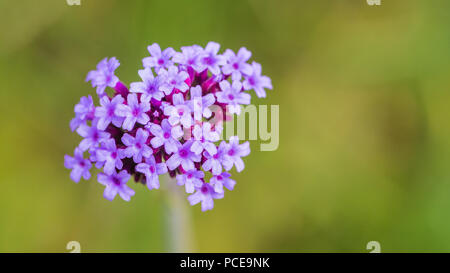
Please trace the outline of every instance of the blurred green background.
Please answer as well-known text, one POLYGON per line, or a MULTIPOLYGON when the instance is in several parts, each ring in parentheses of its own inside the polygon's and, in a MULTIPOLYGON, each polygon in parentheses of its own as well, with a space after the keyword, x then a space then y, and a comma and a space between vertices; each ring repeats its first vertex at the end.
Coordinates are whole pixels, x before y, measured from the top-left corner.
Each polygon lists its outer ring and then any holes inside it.
POLYGON ((191 218, 190 245, 180 250, 208 252, 366 252, 367 241, 379 241, 383 252, 450 251, 450 19, 450 1, 382 0, 382 6, 368 6, 365 0, 314 1, 246 0, 143 1, 81 0, 81 6, 68 6, 65 0, 0 0, 0 104, 0 252, 66 252, 67 241, 80 241, 82 252, 160 252, 172 250, 167 242, 173 236, 167 226, 167 190, 150 191, 142 185, 132 184, 137 193, 129 204, 119 199, 110 202, 102 198, 103 187, 93 179, 76 184, 69 179, 69 171, 63 167, 63 155, 72 153, 81 138, 68 129, 74 106, 81 96, 96 93, 84 80, 87 73, 105 56, 115 56, 122 62, 116 74, 126 83, 137 81, 142 58, 148 55, 146 46, 157 41, 162 47, 198 44, 204 46, 210 39, 233 51, 245 46, 253 52, 253 59, 263 64, 263 73, 271 77, 274 87, 266 99, 253 98, 254 104, 274 104, 280 106, 280 146, 275 152, 260 152, 258 141, 252 141, 252 154, 245 159, 246 169, 241 173, 233 173, 238 185, 221 200, 217 200, 213 211, 202 213, 199 206, 185 208, 185 216, 191 218))

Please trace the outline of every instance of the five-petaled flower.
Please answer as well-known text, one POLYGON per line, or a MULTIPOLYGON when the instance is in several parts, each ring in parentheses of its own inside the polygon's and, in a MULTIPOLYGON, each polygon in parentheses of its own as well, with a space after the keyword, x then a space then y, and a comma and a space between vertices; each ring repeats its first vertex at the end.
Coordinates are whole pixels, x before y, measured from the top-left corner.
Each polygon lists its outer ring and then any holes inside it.
POLYGON ((146 112, 150 111, 150 105, 148 101, 142 101, 140 104, 136 94, 128 94, 127 101, 128 105, 122 104, 117 105, 115 112, 116 115, 120 117, 124 117, 125 119, 122 126, 125 130, 131 131, 135 125, 136 122, 144 125, 148 123, 150 119, 146 112))
POLYGON ((146 176, 146 182, 147 186, 150 190, 153 189, 159 189, 160 186, 159 181, 159 175, 163 174, 167 172, 167 167, 165 163, 156 163, 156 162, 155 158, 151 155, 151 156, 145 158, 145 163, 140 163, 136 165, 136 171, 142 173, 146 176))
POLYGON ((65 168, 72 169, 70 176, 73 181, 77 183, 78 183, 81 177, 82 177, 86 180, 88 180, 91 176, 91 175, 89 171, 92 165, 90 161, 88 159, 84 159, 83 154, 83 152, 80 148, 76 147, 74 153, 74 157, 71 157, 65 154, 64 161, 65 168))
POLYGON ((130 179, 130 175, 124 169, 117 174, 115 170, 110 176, 104 173, 98 173, 98 179, 99 183, 105 186, 104 195, 105 198, 111 201, 114 199, 117 194, 125 201, 130 201, 130 199, 135 193, 127 184, 128 180, 130 179))
POLYGON ((139 128, 136 133, 136 136, 134 137, 127 133, 122 136, 122 143, 127 146, 122 152, 125 157, 130 158, 132 157, 134 162, 137 163, 141 162, 143 157, 147 158, 154 152, 147 144, 147 140, 150 134, 145 129, 139 128))
POLYGON ((120 64, 118 60, 114 56, 108 60, 108 58, 103 59, 97 66, 97 70, 90 71, 86 77, 86 81, 91 81, 93 87, 97 87, 96 91, 98 95, 103 95, 106 87, 110 87, 114 88, 118 82, 118 77, 114 73, 117 68, 120 64))

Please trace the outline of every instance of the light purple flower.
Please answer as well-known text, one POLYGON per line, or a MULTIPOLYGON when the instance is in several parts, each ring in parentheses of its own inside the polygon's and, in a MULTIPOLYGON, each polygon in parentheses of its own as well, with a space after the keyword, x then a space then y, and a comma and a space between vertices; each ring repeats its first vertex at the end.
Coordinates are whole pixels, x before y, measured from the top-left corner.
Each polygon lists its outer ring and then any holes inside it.
POLYGON ((107 200, 112 201, 118 193, 122 199, 126 201, 130 201, 130 199, 135 193, 133 189, 126 185, 131 176, 126 172, 128 171, 123 170, 118 173, 117 174, 115 170, 110 176, 104 173, 98 173, 98 182, 106 187, 104 191, 104 196, 107 200))
POLYGON ((238 51, 237 56, 232 50, 228 49, 224 52, 225 59, 226 57, 227 62, 222 69, 223 73, 227 75, 231 75, 233 81, 241 81, 242 74, 247 75, 251 75, 252 71, 252 66, 246 62, 251 58, 251 52, 244 47, 243 47, 238 51))
POLYGON ((229 178, 231 176, 229 173, 225 172, 222 173, 218 175, 214 175, 210 180, 210 184, 214 187, 215 192, 222 193, 224 192, 223 187, 225 186, 229 191, 233 190, 236 183, 237 182, 229 178))
POLYGON ((150 190, 155 189, 159 189, 160 186, 159 181, 159 175, 163 174, 167 172, 167 167, 165 163, 156 163, 155 158, 151 155, 145 159, 145 163, 139 163, 136 167, 136 171, 142 173, 146 176, 146 184, 147 186, 150 190))
POLYGON ((193 122, 190 108, 189 107, 186 102, 185 102, 182 94, 178 93, 173 95, 173 105, 169 105, 164 107, 164 114, 169 117, 168 119, 169 123, 173 126, 175 126, 179 124, 183 125, 184 128, 190 128, 193 122))
POLYGON ((221 46, 217 43, 213 42, 209 42, 203 51, 201 55, 200 62, 201 70, 208 69, 212 74, 216 75, 220 74, 221 70, 220 71, 220 66, 226 64, 226 60, 224 56, 218 54, 220 47, 221 46))
POLYGON ((94 114, 95 108, 92 97, 90 95, 87 97, 82 96, 79 103, 75 105, 74 110, 75 114, 75 118, 72 119, 70 123, 70 127, 72 131, 73 131, 78 128, 81 124, 86 123, 86 121, 93 118, 94 114))
POLYGON ((122 160, 123 156, 121 150, 117 149, 114 139, 108 139, 102 143, 101 148, 96 149, 95 160, 99 163, 104 164, 104 172, 109 175, 110 175, 114 172, 116 168, 121 170, 123 166, 122 160))
POLYGON ((89 72, 86 78, 86 81, 91 81, 93 87, 97 87, 97 94, 102 95, 106 87, 110 87, 114 88, 119 80, 117 76, 115 76, 114 72, 120 64, 118 60, 114 57, 110 58, 111 59, 106 58, 99 62, 97 66, 97 70, 93 70, 89 72))
POLYGON ((106 140, 110 138, 110 134, 101 130, 98 130, 97 126, 97 122, 94 120, 91 127, 85 124, 80 125, 77 130, 77 133, 84 138, 81 142, 80 141, 79 147, 82 151, 86 151, 86 150, 98 147, 101 142, 106 140))
POLYGON ((210 118, 212 114, 212 111, 208 108, 215 103, 215 98, 213 94, 208 94, 204 96, 202 94, 202 88, 199 84, 198 86, 192 87, 190 90, 190 99, 188 103, 189 107, 193 111, 195 120, 200 120, 204 117, 206 118, 210 118))
POLYGON ((64 166, 69 169, 72 169, 70 176, 73 181, 77 183, 78 183, 82 176, 85 180, 88 180, 91 176, 90 172, 89 171, 92 165, 90 161, 88 159, 84 159, 83 156, 83 151, 79 148, 75 148, 74 155, 74 157, 67 155, 64 156, 64 166))
POLYGON ((224 197, 224 193, 217 193, 212 186, 207 183, 203 183, 201 187, 197 189, 196 193, 193 194, 188 197, 188 201, 189 201, 191 205, 194 205, 200 202, 201 202, 201 207, 202 211, 205 211, 213 209, 214 205, 214 199, 220 199, 224 197))
POLYGON ((150 68, 146 68, 137 72, 140 76, 143 82, 135 82, 131 83, 130 88, 130 92, 138 93, 142 93, 141 101, 149 101, 153 98, 159 101, 164 97, 164 93, 160 89, 162 82, 162 78, 158 76, 154 77, 152 70, 150 68))
POLYGON ((150 142, 153 148, 158 148, 163 145, 166 153, 171 154, 178 151, 178 147, 181 146, 178 140, 184 134, 180 125, 172 127, 169 123, 167 119, 165 119, 161 122, 161 126, 156 124, 151 124, 149 130, 154 136, 150 142))
POLYGON ((221 91, 216 93, 218 103, 219 102, 227 104, 227 108, 230 113, 235 113, 239 115, 241 111, 240 105, 244 105, 250 104, 251 96, 245 92, 241 92, 242 88, 241 82, 237 81, 233 82, 231 86, 228 81, 224 80, 219 83, 221 91))
POLYGON ((173 154, 166 162, 167 166, 171 171, 175 169, 179 166, 181 165, 184 170, 186 171, 191 170, 195 168, 194 163, 195 162, 200 162, 201 158, 201 155, 197 155, 190 150, 193 142, 189 140, 184 143, 181 147, 179 147, 178 151, 173 154))
POLYGON ((203 171, 195 170, 190 170, 183 174, 176 175, 177 183, 180 186, 185 185, 186 194, 187 193, 193 193, 195 189, 195 188, 199 188, 201 187, 203 183, 204 173, 203 171))
POLYGON ((243 84, 245 90, 249 90, 254 89, 258 97, 266 97, 266 93, 264 88, 272 89, 271 79, 269 77, 265 76, 261 76, 261 65, 258 63, 254 62, 252 63, 253 73, 250 75, 246 75, 243 84))
POLYGON ((179 71, 178 67, 174 66, 171 66, 167 69, 169 70, 161 69, 158 74, 164 79, 164 83, 161 85, 160 90, 162 90, 166 95, 170 95, 175 87, 177 89, 182 92, 186 92, 187 91, 189 87, 187 83, 185 82, 189 75, 186 71, 179 71))
POLYGON ((136 163, 140 163, 142 161, 142 157, 148 157, 153 154, 153 150, 146 144, 149 134, 145 129, 139 128, 136 133, 136 136, 134 137, 126 133, 122 136, 121 141, 122 139, 123 144, 127 146, 123 151, 123 155, 128 158, 133 157, 133 161, 136 163))
POLYGON ((147 48, 151 56, 152 57, 145 57, 143 60, 143 66, 146 68, 150 68, 155 67, 156 71, 157 71, 162 68, 166 68, 172 65, 174 63, 170 60, 175 53, 174 49, 170 47, 161 52, 161 50, 160 46, 156 43, 154 43, 147 48))
POLYGON ((198 72, 202 72, 201 68, 203 66, 199 65, 200 55, 203 51, 203 48, 197 45, 194 45, 192 46, 181 47, 181 54, 180 52, 176 52, 173 57, 172 59, 174 62, 187 67, 191 67, 198 72))
POLYGON ((116 116, 125 117, 122 127, 130 132, 132 130, 136 122, 145 125, 149 122, 149 117, 146 112, 150 111, 150 106, 149 102, 145 101, 139 102, 136 94, 129 94, 127 97, 127 101, 128 105, 122 104, 118 104, 115 112, 116 116))
POLYGON ((100 100, 100 106, 95 108, 95 115, 98 119, 97 128, 104 131, 111 122, 117 127, 121 127, 124 118, 120 117, 115 114, 116 107, 124 102, 124 100, 121 95, 116 95, 111 101, 108 96, 103 96, 100 100))
POLYGON ((244 169, 244 163, 241 157, 245 157, 245 156, 249 155, 250 151, 249 143, 248 141, 242 144, 239 144, 239 138, 236 136, 231 136, 229 142, 227 152, 227 154, 235 166, 237 171, 240 172, 244 169))
POLYGON ((193 143, 190 150, 199 155, 205 150, 211 155, 217 154, 217 149, 214 143, 218 141, 220 137, 219 132, 211 130, 211 124, 208 122, 204 122, 201 124, 196 124, 192 132, 193 134, 193 143))
POLYGON ((203 164, 202 166, 205 171, 211 171, 213 175, 218 175, 223 172, 222 171, 222 166, 225 170, 229 171, 232 167, 233 166, 233 162, 227 153, 228 149, 228 144, 224 141, 222 141, 219 146, 216 154, 212 155, 206 151, 202 154, 205 156, 206 160, 203 164))

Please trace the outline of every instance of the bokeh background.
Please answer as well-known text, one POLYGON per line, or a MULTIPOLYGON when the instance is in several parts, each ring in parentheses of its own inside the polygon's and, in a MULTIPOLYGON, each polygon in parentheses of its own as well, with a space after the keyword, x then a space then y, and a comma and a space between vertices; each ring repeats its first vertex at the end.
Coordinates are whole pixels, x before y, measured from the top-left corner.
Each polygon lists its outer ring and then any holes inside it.
POLYGON ((82 252, 159 252, 174 251, 171 244, 180 238, 190 242, 180 251, 224 252, 366 252, 367 241, 380 241, 382 252, 450 252, 450 32, 449 1, 382 0, 382 6, 368 6, 365 0, 314 1, 244 0, 145 1, 81 0, 81 6, 68 6, 65 0, 0 0, 0 125, 0 252, 66 252, 67 241, 80 241, 82 252), (76 184, 69 179, 69 171, 63 167, 63 155, 71 152, 81 139, 68 128, 74 106, 81 96, 96 93, 84 80, 87 73, 105 56, 115 56, 122 62, 117 72, 123 82, 137 81, 142 58, 148 55, 146 46, 157 41, 162 47, 204 44, 211 40, 219 42, 223 48, 239 49, 243 45, 253 52, 253 59, 263 64, 263 73, 271 77, 274 87, 266 99, 253 98, 254 104, 274 104, 280 107, 280 144, 277 151, 259 152, 259 141, 252 141, 252 154, 245 159, 246 169, 241 173, 233 173, 238 184, 233 192, 227 192, 224 199, 216 201, 214 210, 202 214, 199 206, 192 207, 182 198, 183 214, 189 220, 189 238, 174 234, 168 225, 167 215, 170 199, 166 190, 150 191, 141 185, 133 184, 136 194, 129 204, 119 199, 110 202, 102 198, 103 187, 93 179, 76 184))

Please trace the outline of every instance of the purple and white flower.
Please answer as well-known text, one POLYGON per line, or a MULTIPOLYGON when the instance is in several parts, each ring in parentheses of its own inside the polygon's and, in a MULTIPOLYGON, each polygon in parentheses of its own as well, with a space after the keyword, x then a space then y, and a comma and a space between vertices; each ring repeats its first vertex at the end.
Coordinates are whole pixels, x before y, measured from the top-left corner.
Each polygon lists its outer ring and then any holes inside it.
POLYGON ((143 82, 134 82, 130 84, 130 92, 138 93, 142 93, 141 101, 145 101, 149 102, 153 98, 159 101, 164 97, 164 93, 160 89, 163 82, 162 78, 158 76, 154 77, 152 70, 150 68, 146 68, 138 71, 138 72, 143 82))
POLYGON ((211 171, 213 175, 218 175, 223 172, 222 171, 222 167, 223 168, 228 171, 232 168, 233 164, 233 162, 227 153, 228 151, 228 144, 224 141, 222 141, 217 149, 217 152, 213 155, 209 154, 206 150, 203 154, 203 155, 206 159, 202 166, 205 171, 211 171))
POLYGON ((210 118, 212 114, 212 111, 208 108, 215 103, 215 98, 213 94, 208 94, 204 96, 202 94, 202 87, 198 85, 199 86, 192 87, 190 90, 190 99, 188 103, 189 107, 193 112, 195 121, 196 120, 200 120, 204 117, 206 118, 210 118))
POLYGON ((222 92, 216 92, 217 101, 223 103, 227 104, 227 108, 230 113, 235 113, 239 115, 241 111, 240 105, 245 105, 250 104, 251 96, 245 92, 241 92, 242 88, 242 84, 238 81, 233 82, 231 86, 228 81, 224 80, 219 83, 222 92))
POLYGON ((149 136, 149 134, 145 129, 139 128, 136 133, 136 136, 134 137, 127 133, 124 134, 121 139, 123 143, 128 148, 123 149, 123 156, 129 158, 133 158, 134 163, 140 163, 143 157, 147 158, 152 155, 153 151, 147 144, 147 140, 149 136))
POLYGON ((213 42, 209 42, 203 51, 200 58, 200 66, 201 70, 209 69, 210 72, 214 75, 218 75, 221 71, 220 66, 222 66, 226 64, 226 60, 224 56, 218 54, 220 47, 221 46, 217 43, 213 42))
POLYGON ((159 189, 160 186, 159 181, 159 175, 163 174, 167 172, 167 167, 165 163, 156 163, 155 159, 152 155, 146 158, 145 159, 145 163, 140 163, 136 165, 136 171, 142 173, 146 176, 146 184, 147 186, 150 190, 155 189, 159 189))
POLYGON ((153 44, 149 46, 148 45, 148 50, 151 56, 149 57, 145 57, 143 60, 143 66, 146 68, 150 68, 154 67, 157 71, 160 69, 164 69, 174 64, 171 60, 172 57, 175 53, 174 49, 170 47, 161 52, 161 50, 160 46, 156 43, 153 44))
POLYGON ((87 120, 91 120, 94 118, 94 114, 95 108, 91 94, 87 97, 82 96, 79 103, 75 105, 74 110, 75 114, 75 118, 72 119, 70 123, 70 127, 72 131, 76 130, 81 124, 85 124, 87 120))
POLYGON ((97 70, 93 70, 89 72, 86 78, 86 81, 91 81, 92 87, 97 87, 96 91, 98 95, 103 95, 106 87, 114 88, 119 80, 117 76, 116 77, 114 73, 117 68, 120 64, 118 60, 114 57, 110 58, 111 59, 106 58, 99 62, 97 66, 97 70))
POLYGON ((86 180, 90 179, 91 175, 89 171, 92 165, 90 161, 88 159, 84 159, 83 155, 83 151, 79 148, 75 148, 74 155, 74 157, 68 156, 70 155, 65 155, 64 160, 64 166, 69 169, 73 169, 72 170, 70 174, 70 178, 75 182, 78 183, 82 176, 85 180, 86 180))
POLYGON ((170 171, 174 170, 181 165, 184 170, 186 171, 191 170, 195 168, 194 163, 195 162, 200 162, 201 158, 201 155, 196 154, 191 151, 191 147, 193 142, 189 140, 184 143, 181 147, 179 147, 178 151, 173 154, 166 162, 167 166, 170 171))
POLYGON ((240 81, 243 75, 252 75, 252 66, 246 62, 251 58, 251 52, 244 47, 243 47, 238 51, 237 56, 232 50, 228 49, 223 53, 228 63, 223 66, 222 70, 225 75, 231 75, 232 81, 240 81))
POLYGON ((249 90, 253 89, 258 97, 266 97, 266 95, 265 88, 272 89, 272 85, 271 80, 270 78, 266 76, 262 76, 261 73, 262 72, 261 65, 258 63, 254 62, 253 61, 252 66, 253 71, 251 75, 245 76, 245 79, 243 83, 243 86, 245 90, 249 90))
POLYGON ((91 126, 89 126, 85 124, 80 125, 77 130, 77 133, 84 138, 81 142, 80 141, 79 148, 83 151, 85 151, 89 149, 97 148, 101 142, 106 140, 110 138, 110 134, 97 128, 97 124, 95 120, 94 121, 91 126))
POLYGON ((173 95, 173 105, 169 105, 164 108, 164 115, 169 116, 168 120, 171 125, 175 126, 179 124, 183 125, 184 128, 190 128, 193 122, 192 116, 191 114, 191 110, 186 102, 185 102, 182 94, 178 93, 178 94, 173 95))
POLYGON ((98 119, 97 128, 100 130, 105 130, 110 123, 113 123, 114 126, 119 127, 122 125, 124 118, 116 115, 115 113, 117 106, 123 103, 124 99, 119 95, 116 95, 111 101, 108 96, 103 96, 100 100, 100 106, 95 108, 95 115, 98 119))
POLYGON ((199 64, 200 59, 200 55, 203 51, 203 48, 197 45, 193 45, 193 46, 180 47, 182 52, 176 52, 173 57, 172 59, 174 62, 187 67, 191 67, 198 72, 202 72, 201 68, 203 67, 199 64))
POLYGON ((205 175, 203 171, 195 170, 190 170, 186 172, 187 173, 177 175, 176 177, 177 183, 179 186, 185 186, 186 193, 193 193, 195 189, 196 188, 200 188, 203 184, 203 179, 205 175))
POLYGON ((95 160, 103 165, 104 165, 104 171, 107 175, 111 175, 115 170, 116 168, 120 170, 123 166, 122 158, 124 157, 122 154, 121 150, 117 149, 114 139, 108 139, 101 144, 101 148, 95 150, 96 154, 95 160))
POLYGON ((171 154, 178 151, 178 147, 182 145, 177 140, 184 135, 180 125, 172 127, 166 118, 161 123, 161 125, 153 124, 150 125, 149 129, 153 136, 150 142, 153 148, 158 148, 164 145, 164 149, 167 154, 171 154))
POLYGON ((205 150, 211 155, 217 154, 217 148, 214 143, 218 141, 220 137, 218 131, 212 131, 210 122, 204 122, 201 124, 196 124, 192 132, 193 134, 193 143, 190 150, 199 155, 205 150))
POLYGON ((224 187, 231 191, 232 190, 233 190, 236 183, 237 182, 231 179, 230 178, 230 174, 226 172, 224 172, 218 175, 215 175, 211 178, 209 183, 214 187, 215 192, 222 193, 224 192, 223 187, 224 187))
POLYGON ((186 71, 179 71, 178 67, 174 66, 169 66, 168 70, 162 69, 158 72, 159 76, 164 78, 164 84, 162 84, 160 89, 167 95, 170 95, 175 88, 181 91, 182 92, 186 92, 186 89, 187 91, 189 87, 188 85, 185 81, 188 79, 189 75, 186 71))
POLYGON ((241 157, 245 157, 245 156, 249 155, 250 151, 249 143, 248 141, 244 143, 240 144, 239 143, 239 138, 236 136, 231 136, 229 142, 227 151, 227 155, 235 166, 237 171, 240 172, 244 169, 244 163, 241 157))
POLYGON ((188 197, 188 201, 189 201, 191 205, 195 205, 201 202, 201 207, 202 211, 205 211, 213 209, 214 205, 214 199, 221 199, 224 197, 224 193, 219 193, 215 191, 213 187, 209 184, 207 183, 203 183, 201 187, 198 188, 196 192, 188 197))
POLYGON ((98 179, 99 183, 105 186, 104 194, 104 198, 110 201, 114 199, 117 194, 125 201, 130 201, 130 198, 136 193, 126 184, 130 178, 130 173, 129 175, 127 171, 123 170, 118 173, 117 174, 115 170, 110 176, 104 173, 98 173, 98 179))
POLYGON ((127 97, 127 104, 129 105, 121 104, 117 105, 115 112, 116 115, 120 117, 124 117, 125 119, 122 126, 125 130, 131 131, 133 128, 136 122, 145 125, 149 122, 149 117, 146 112, 150 111, 150 105, 148 101, 142 101, 140 104, 136 94, 129 94, 127 97))

